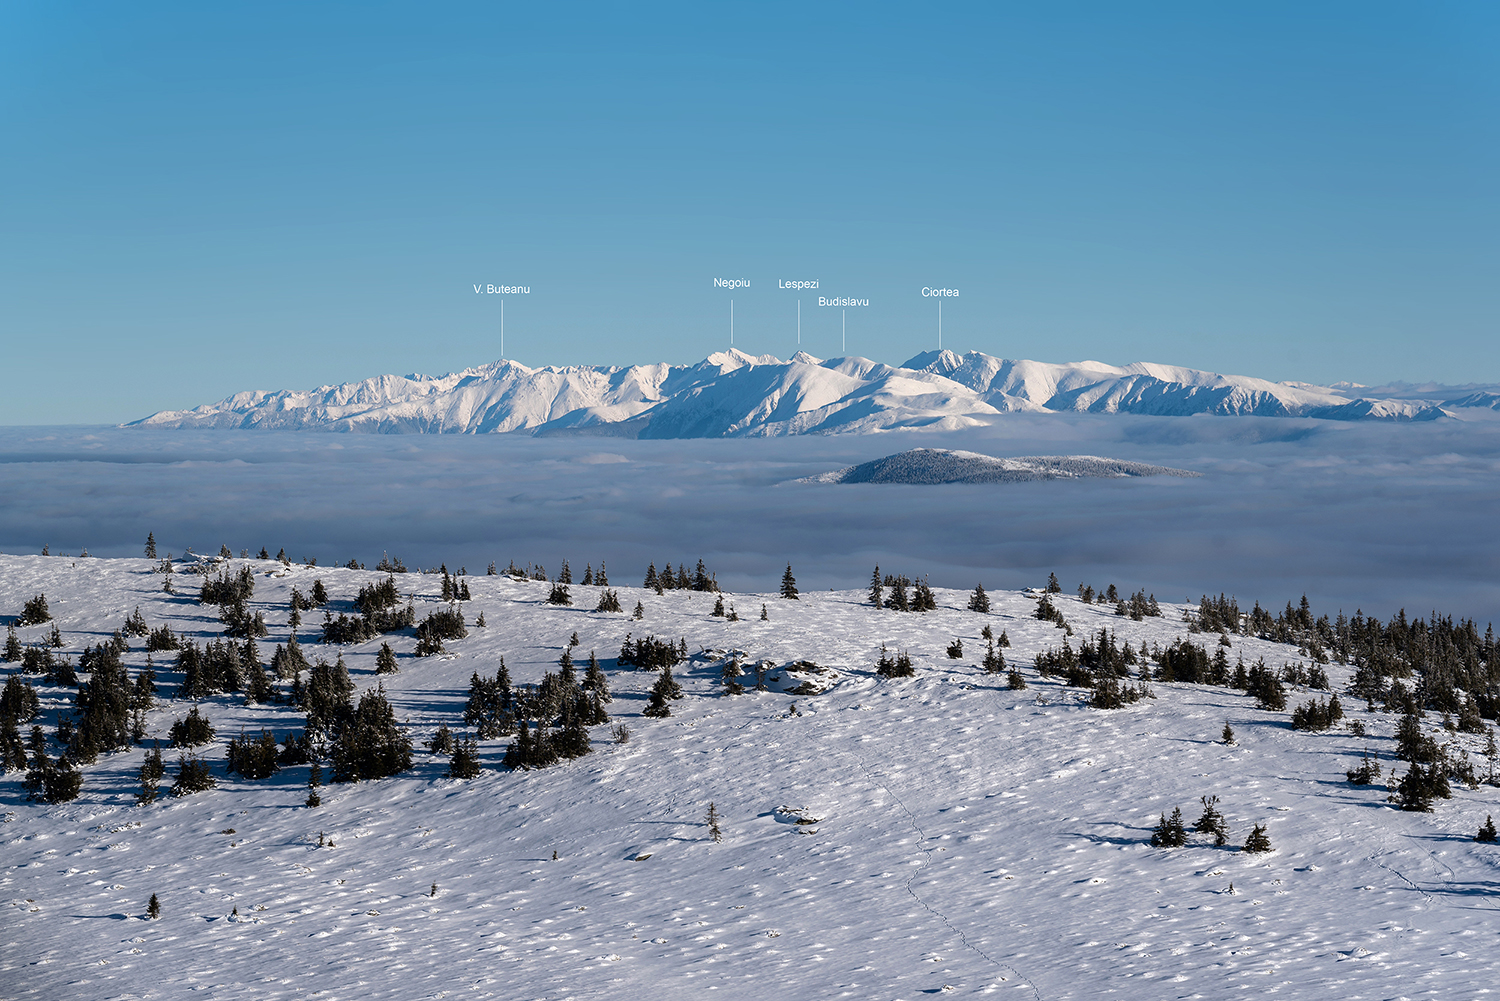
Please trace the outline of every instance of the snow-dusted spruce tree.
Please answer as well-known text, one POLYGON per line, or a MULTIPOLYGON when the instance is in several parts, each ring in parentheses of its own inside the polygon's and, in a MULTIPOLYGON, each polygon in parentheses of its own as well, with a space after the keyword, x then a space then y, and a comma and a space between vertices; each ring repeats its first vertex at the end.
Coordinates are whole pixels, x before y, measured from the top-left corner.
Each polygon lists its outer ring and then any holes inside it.
POLYGON ((462 779, 472 779, 478 776, 481 771, 478 748, 474 740, 466 737, 454 748, 447 777, 462 779))
POLYGON ((159 783, 166 772, 159 741, 154 741, 152 751, 148 753, 139 771, 140 790, 137 795, 137 803, 141 805, 149 804, 157 798, 159 783))
POLYGON ((1174 808, 1173 814, 1169 817, 1163 814, 1160 819, 1158 826, 1153 830, 1150 840, 1150 844, 1155 847, 1181 847, 1187 843, 1187 833, 1182 818, 1180 808, 1174 808))
POLYGON ((144 552, 145 558, 154 560, 158 558, 154 536, 154 532, 148 532, 148 537, 146 541, 144 552))
POLYGON ((1487 814, 1485 823, 1480 828, 1472 840, 1482 843, 1495 843, 1500 840, 1500 834, 1497 830, 1491 815, 1487 814))
POLYGON ((1227 823, 1222 814, 1217 809, 1218 795, 1200 797, 1204 808, 1203 813, 1194 825, 1194 831, 1200 833, 1207 833, 1213 835, 1215 846, 1221 847, 1227 843, 1228 833, 1227 823))
POLYGON ((723 682, 725 694, 730 695, 737 695, 744 693, 744 685, 738 680, 742 675, 743 671, 738 660, 732 658, 725 663, 721 671, 721 678, 723 682))
POLYGON ((331 750, 335 782, 348 782, 382 778, 410 769, 412 765, 412 742, 396 722, 392 708, 381 685, 374 689, 363 694, 351 718, 338 728, 331 750))
POLYGON ((1055 572, 1049 574, 1048 583, 1046 589, 1046 593, 1051 594, 1060 594, 1062 590, 1060 583, 1055 572))
POLYGON ((1263 853, 1272 851, 1272 846, 1264 825, 1256 824, 1246 842, 1243 851, 1247 853, 1263 853))
POLYGON ((796 584, 791 565, 788 564, 782 579, 780 589, 780 594, 783 599, 789 599, 794 600, 799 599, 799 595, 796 584))
POLYGON ((591 650, 588 665, 582 685, 583 690, 593 693, 602 702, 611 702, 612 698, 606 676, 599 663, 595 652, 591 650))
POLYGON ((171 790, 173 796, 180 797, 216 788, 216 781, 207 763, 193 755, 181 755, 179 761, 179 771, 171 790))
POLYGON ((44 593, 40 593, 25 602, 21 613, 16 623, 23 626, 40 624, 49 621, 51 617, 47 602, 44 593))
POLYGON ((991 609, 990 600, 981 583, 976 586, 976 588, 969 600, 968 607, 969 610, 983 613, 989 613, 991 609))
POLYGON ((883 580, 880 572, 880 568, 876 565, 873 572, 871 582, 869 589, 869 601, 876 609, 883 607, 883 580))
POLYGON ((397 673, 398 667, 396 656, 393 649, 388 642, 383 642, 377 655, 376 674, 386 674, 397 673))

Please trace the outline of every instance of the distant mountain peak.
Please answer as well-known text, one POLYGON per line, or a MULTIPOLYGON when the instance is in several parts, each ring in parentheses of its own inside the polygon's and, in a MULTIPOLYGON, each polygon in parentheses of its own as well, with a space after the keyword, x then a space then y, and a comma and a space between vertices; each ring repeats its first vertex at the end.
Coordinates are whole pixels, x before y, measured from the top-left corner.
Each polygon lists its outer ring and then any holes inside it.
POLYGON ((1094 361, 1060 364, 998 358, 978 352, 927 351, 895 367, 855 356, 821 360, 801 350, 789 361, 730 348, 687 367, 660 364, 623 367, 555 366, 532 368, 506 358, 445 375, 388 375, 307 390, 249 391, 187 410, 159 412, 129 426, 164 428, 306 429, 377 433, 479 433, 588 434, 669 438, 764 436, 818 433, 865 433, 901 429, 947 429, 993 423, 1009 412, 1088 412, 1183 416, 1199 414, 1307 417, 1337 420, 1422 421, 1452 416, 1444 407, 1495 408, 1495 394, 1473 393, 1456 401, 1352 397, 1333 388, 1220 374, 1155 363, 1114 366, 1094 361))

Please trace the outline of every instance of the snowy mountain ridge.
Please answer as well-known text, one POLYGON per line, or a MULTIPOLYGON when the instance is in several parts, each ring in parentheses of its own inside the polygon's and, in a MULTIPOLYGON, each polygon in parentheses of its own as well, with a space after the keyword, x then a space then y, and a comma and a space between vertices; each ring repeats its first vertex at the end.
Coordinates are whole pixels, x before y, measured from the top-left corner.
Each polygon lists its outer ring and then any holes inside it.
POLYGON ((1452 400, 1371 398, 1349 395, 1356 388, 1273 382, 1154 363, 1115 366, 1093 361, 1058 363, 1003 359, 973 351, 961 356, 948 350, 921 353, 897 367, 857 357, 820 360, 802 351, 785 361, 769 355, 752 356, 731 348, 694 365, 554 366, 531 368, 507 359, 440 376, 384 376, 308 390, 249 391, 187 410, 161 411, 126 426, 161 428, 305 429, 373 433, 465 433, 594 434, 649 438, 737 437, 870 432, 907 428, 949 429, 990 423, 1008 412, 1086 412, 1186 416, 1198 414, 1321 418, 1333 420, 1425 421, 1451 416, 1445 407, 1494 408, 1500 396, 1474 391, 1452 400))

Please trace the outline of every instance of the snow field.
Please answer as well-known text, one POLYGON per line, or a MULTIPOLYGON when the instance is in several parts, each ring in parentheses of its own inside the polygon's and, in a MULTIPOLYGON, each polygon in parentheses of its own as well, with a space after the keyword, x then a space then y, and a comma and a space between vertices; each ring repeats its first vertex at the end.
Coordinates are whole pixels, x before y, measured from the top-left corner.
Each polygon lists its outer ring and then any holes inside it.
MULTIPOLYGON (((646 619, 591 612, 600 589, 574 585, 572 608, 546 606, 546 583, 469 575, 468 636, 437 657, 414 660, 410 635, 391 636, 402 670, 380 679, 419 746, 413 771, 381 782, 324 787, 322 808, 304 808, 306 765, 257 783, 223 773, 223 744, 241 731, 300 729, 296 710, 221 695, 202 704, 220 739, 204 751, 220 783, 216 791, 136 807, 138 748, 86 765, 82 797, 57 807, 25 802, 17 772, 0 778, 0 900, 5 906, 0 998, 172 998, 203 990, 218 998, 499 998, 765 996, 913 998, 931 993, 1032 997, 1475 997, 1489 992, 1499 965, 1486 945, 1500 850, 1468 840, 1487 812, 1500 812, 1495 788, 1457 789, 1430 814, 1403 814, 1387 804, 1383 787, 1350 787, 1342 774, 1369 745, 1389 768, 1394 718, 1343 699, 1371 735, 1300 733, 1235 690, 1154 682, 1156 697, 1113 712, 1088 709, 1079 690, 1036 677, 1031 658, 1064 638, 1023 593, 992 592, 993 614, 966 612, 967 592, 938 590, 939 610, 918 615, 870 608, 862 590, 806 593, 796 603, 768 595, 726 595, 743 620, 711 618, 713 595, 617 588, 627 614, 641 600, 646 619), (481 743, 485 772, 473 782, 444 779, 448 760, 420 748, 443 721, 459 735, 470 673, 493 676, 502 653, 516 683, 536 683, 577 630, 579 669, 596 650, 614 690, 610 725, 594 728, 594 754, 543 771, 511 773, 497 767, 509 738, 481 743), (814 698, 771 692, 722 697, 716 656, 695 656, 676 673, 687 694, 667 720, 640 717, 654 674, 613 667, 625 633, 687 639, 689 650, 744 650, 747 662, 810 659, 839 673, 839 685, 814 698), (1203 795, 1219 794, 1234 846, 1265 822, 1276 851, 1252 857, 1196 837, 1187 849, 1152 849, 1146 842, 1159 814, 1179 805, 1191 825, 1203 795), (1013 641, 1005 653, 1031 687, 1015 693, 979 669, 984 624, 1013 641), (880 644, 912 652, 918 676, 886 682, 872 672, 880 644), (703 820, 711 800, 723 816, 724 842, 713 844, 703 820), (161 920, 143 919, 152 892, 163 901, 161 920), (1237 746, 1217 742, 1225 720, 1235 727, 1237 746), (964 659, 944 656, 953 637, 963 638, 964 659), (627 744, 609 739, 618 722, 632 731, 627 744)), ((0 556, 0 614, 13 616, 28 597, 44 591, 71 655, 109 635, 133 609, 200 642, 219 633, 218 610, 163 593, 148 561, 0 556)), ((250 561, 272 636, 259 641, 263 660, 286 638, 289 590, 321 577, 338 612, 378 573, 250 561)), ((1081 639, 1103 626, 1137 647, 1187 634, 1180 605, 1163 604, 1165 618, 1133 622, 1065 595, 1054 600, 1081 639)), ((1230 659, 1297 661, 1296 649, 1234 636, 1230 659)), ((376 641, 341 649, 360 689, 373 685, 376 641)), ((397 575, 422 614, 437 607, 437 576, 397 575)), ((49 734, 72 693, 41 685, 49 734)), ((148 724, 160 736, 189 706, 164 700, 148 724)), ((320 616, 309 612, 299 633, 309 659, 336 654, 311 642, 320 616)), ((169 693, 179 679, 159 654, 158 685, 169 693)), ((1484 737, 1441 734, 1478 754, 1484 737)), ((146 662, 140 641, 132 641, 131 674, 146 662)), ((195 595, 198 577, 176 574, 178 589, 195 595)), ((17 630, 35 642, 51 625, 17 630)), ((1312 695, 1289 690, 1288 710, 1312 695)))

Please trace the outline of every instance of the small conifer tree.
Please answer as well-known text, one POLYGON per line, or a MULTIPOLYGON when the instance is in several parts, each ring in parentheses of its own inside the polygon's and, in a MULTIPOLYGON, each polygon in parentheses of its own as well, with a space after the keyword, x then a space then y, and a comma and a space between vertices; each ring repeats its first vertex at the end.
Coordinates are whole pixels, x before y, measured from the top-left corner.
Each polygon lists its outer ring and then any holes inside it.
POLYGON ((1221 734, 1221 741, 1226 745, 1234 745, 1236 741, 1234 732, 1230 724, 1226 721, 1221 734))
POLYGON ((1213 835, 1215 845, 1221 847, 1227 843, 1228 833, 1227 822, 1221 813, 1217 809, 1218 795, 1200 797, 1204 808, 1203 813, 1194 825, 1194 830, 1199 833, 1207 833, 1213 835))
POLYGON ((723 835, 719 824, 720 816, 717 811, 715 804, 711 801, 707 812, 706 821, 711 839, 716 843, 720 843, 723 839, 723 835))
POLYGON ((738 680, 743 672, 738 660, 732 658, 722 667, 721 676, 724 685, 725 695, 738 695, 744 692, 744 685, 738 680))
POLYGON ((588 665, 582 685, 583 690, 592 692, 601 702, 608 702, 612 701, 607 678, 599 663, 595 652, 591 651, 588 665))
POLYGON ((782 579, 780 589, 780 594, 783 599, 798 600, 799 596, 794 575, 790 564, 788 564, 782 579))
POLYGON ((154 536, 154 532, 148 532, 148 537, 146 541, 144 553, 145 558, 154 560, 158 558, 154 536))
POLYGON ((449 778, 472 779, 478 776, 481 771, 478 748, 474 740, 467 737, 457 744, 453 751, 448 774, 449 778))
POLYGON ((1187 834, 1182 818, 1180 808, 1174 808, 1173 814, 1169 817, 1163 814, 1160 819, 1158 826, 1153 830, 1149 843, 1154 847, 1181 847, 1187 843, 1187 834))
POLYGON ((388 674, 397 673, 398 667, 396 656, 394 651, 388 642, 383 642, 377 655, 376 674, 388 674))
POLYGON ((1480 843, 1495 843, 1500 840, 1500 836, 1493 821, 1492 816, 1487 814, 1485 823, 1480 827, 1473 840, 1480 843))
POLYGON ((1256 824, 1246 842, 1243 851, 1250 854, 1272 852, 1272 846, 1264 825, 1256 824))
POLYGON ((768 621, 769 619, 767 605, 763 603, 760 616, 760 621, 768 621))
POLYGON ((320 764, 316 760, 312 760, 308 780, 309 793, 304 805, 309 808, 315 808, 321 806, 321 797, 318 791, 322 781, 322 772, 320 764))
POLYGON ((990 600, 981 583, 977 585, 975 590, 970 599, 968 605, 968 610, 984 613, 990 612, 990 600))
POLYGON ((155 920, 159 918, 161 914, 161 906, 157 896, 154 892, 149 900, 146 912, 148 919, 155 920))

